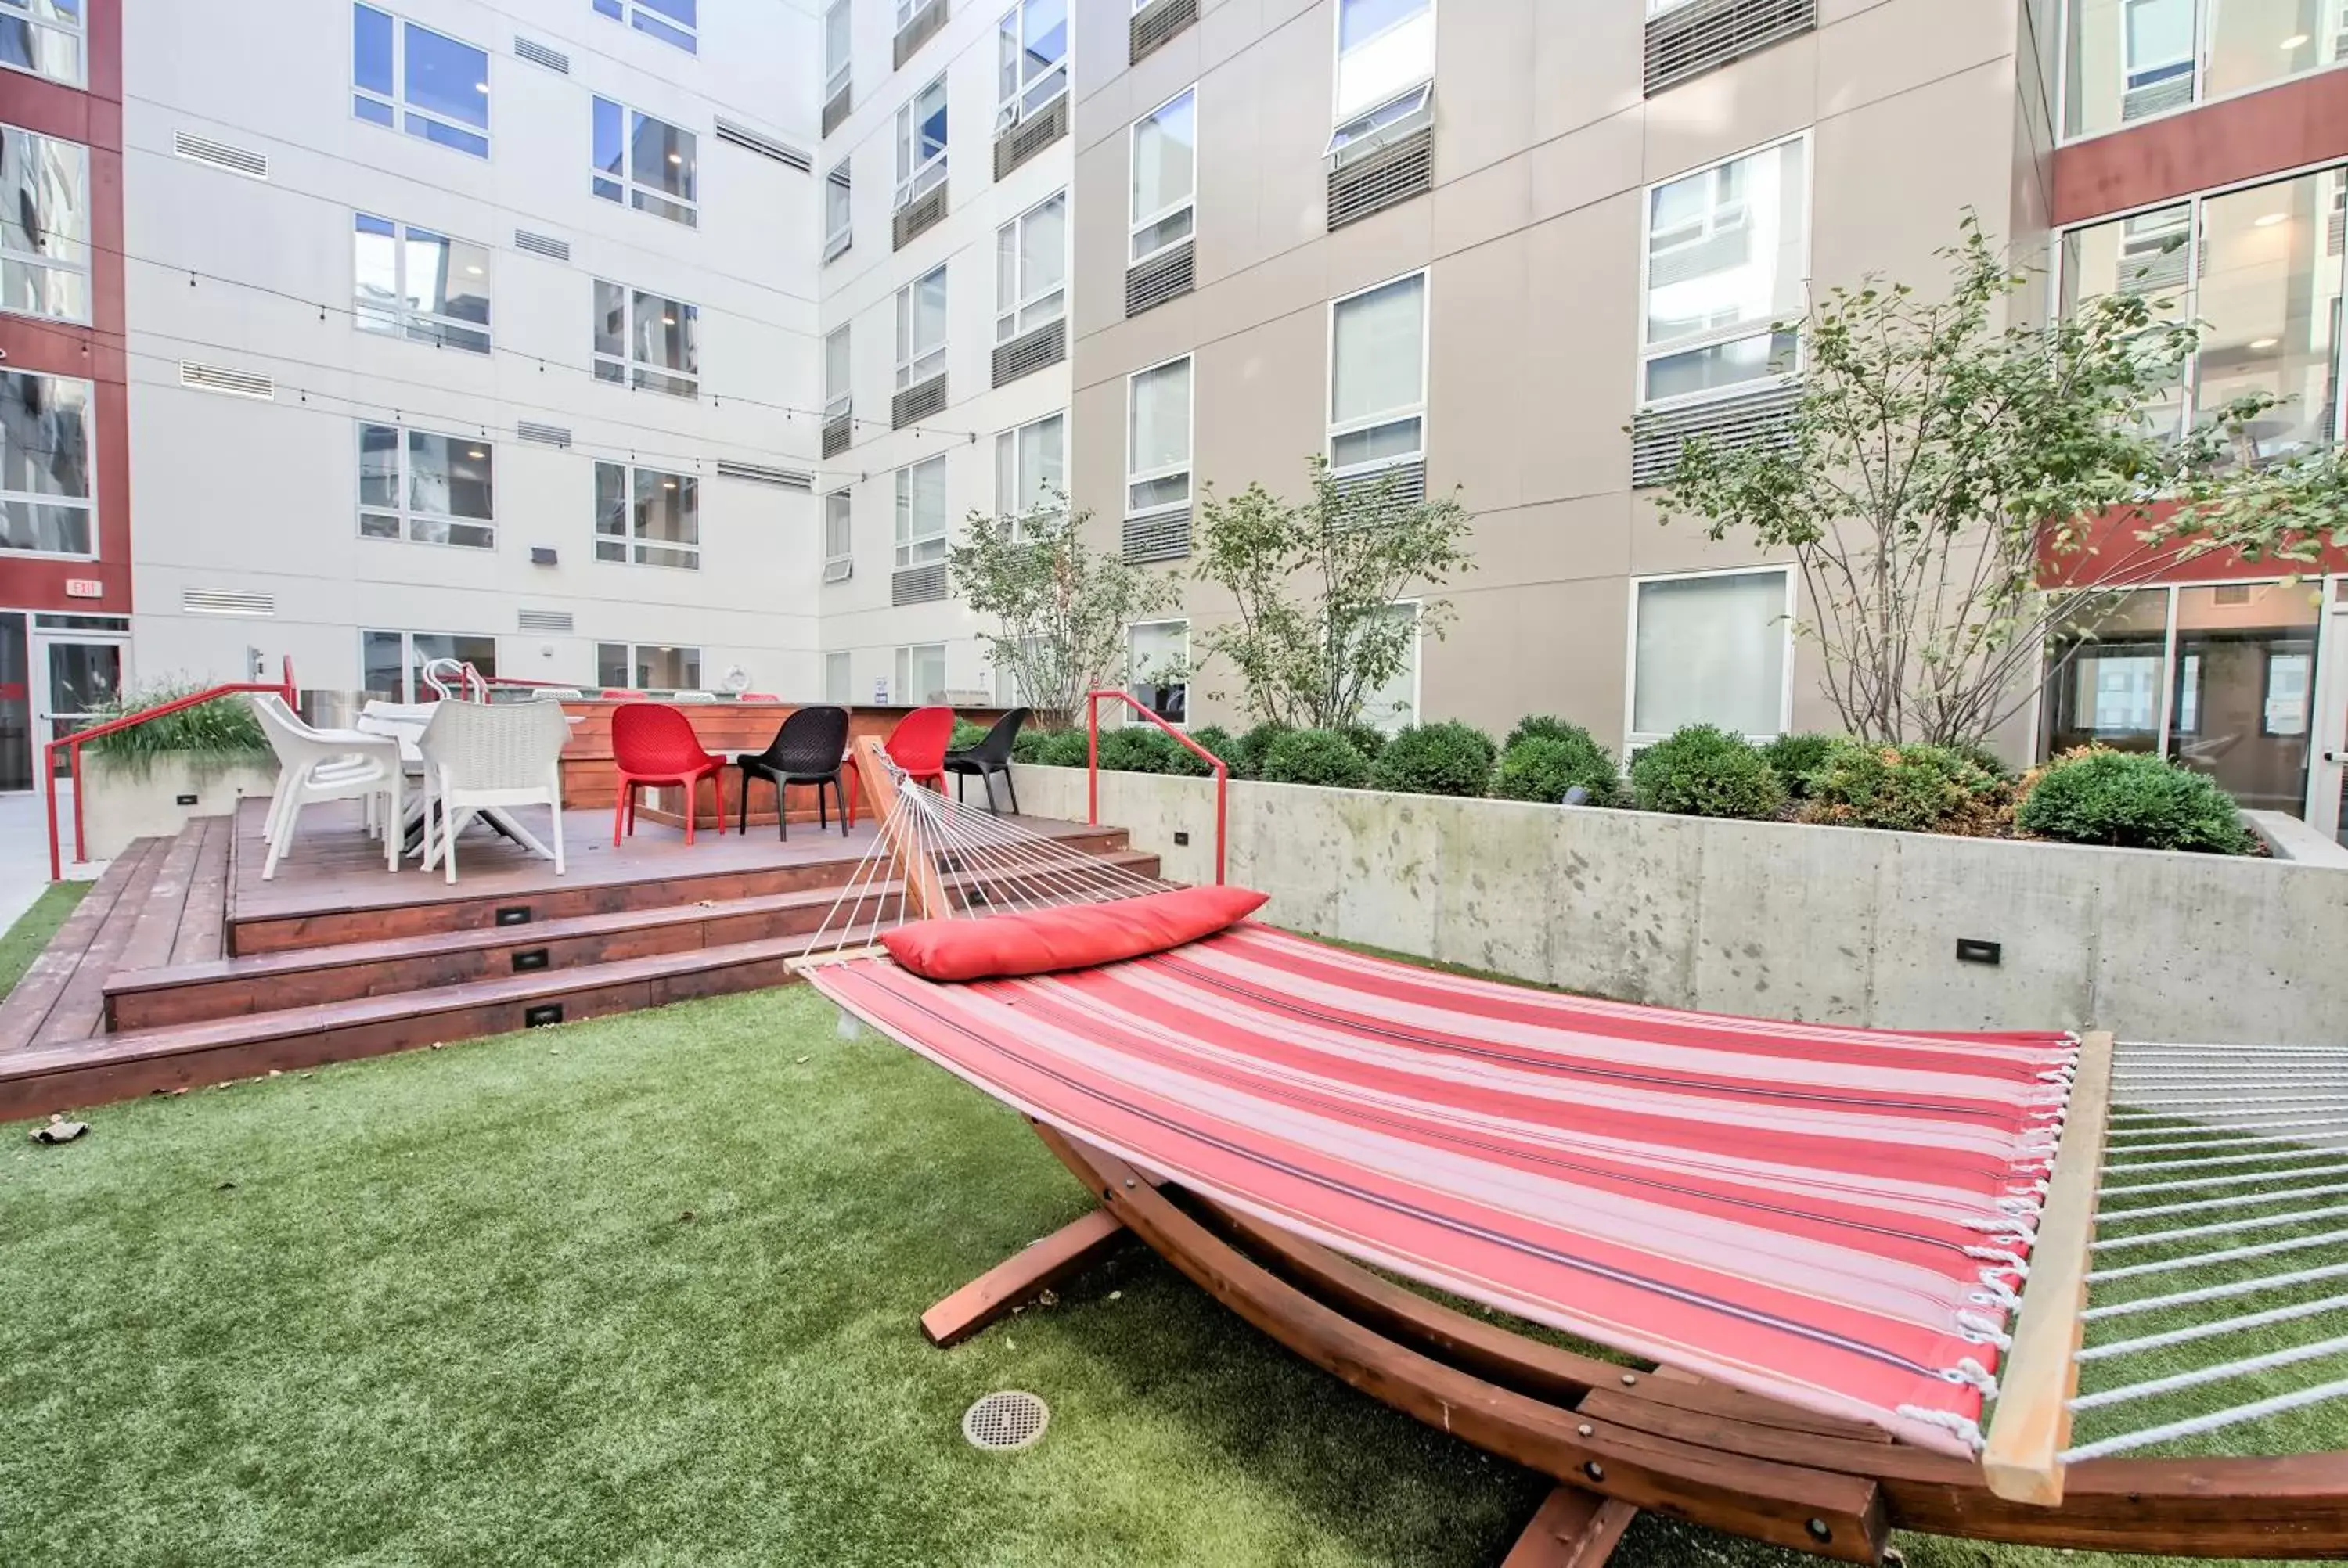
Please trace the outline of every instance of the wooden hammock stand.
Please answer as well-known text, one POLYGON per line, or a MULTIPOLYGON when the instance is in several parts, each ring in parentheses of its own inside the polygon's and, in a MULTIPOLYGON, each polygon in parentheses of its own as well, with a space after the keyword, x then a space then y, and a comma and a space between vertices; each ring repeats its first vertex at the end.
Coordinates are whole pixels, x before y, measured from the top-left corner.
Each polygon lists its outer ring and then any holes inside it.
MULTIPOLYGON (((935 1304, 921 1321, 939 1347, 957 1344, 1138 1236, 1189 1279, 1298 1356, 1400 1411, 1558 1481, 1502 1568, 1601 1568, 1640 1509, 1846 1562, 1879 1563, 1895 1528, 2025 1545, 2192 1556, 2318 1559, 2348 1556, 2348 1452, 2252 1458, 2101 1459, 2064 1466, 2108 1091, 2111 1037, 2090 1034, 2083 1047, 2066 1132, 2040 1220, 2032 1273, 2001 1373, 2004 1389, 1978 1464, 1899 1442, 1872 1426, 1828 1418, 1663 1368, 1643 1372, 1545 1344, 1444 1307, 1287 1232, 1155 1179, 1106 1153, 1031 1121, 1036 1134, 1101 1205, 935 1304)), ((878 820, 891 823, 896 789, 877 742, 866 739, 856 753, 878 820)), ((909 900, 921 914, 948 912, 935 871, 895 845, 909 900)))

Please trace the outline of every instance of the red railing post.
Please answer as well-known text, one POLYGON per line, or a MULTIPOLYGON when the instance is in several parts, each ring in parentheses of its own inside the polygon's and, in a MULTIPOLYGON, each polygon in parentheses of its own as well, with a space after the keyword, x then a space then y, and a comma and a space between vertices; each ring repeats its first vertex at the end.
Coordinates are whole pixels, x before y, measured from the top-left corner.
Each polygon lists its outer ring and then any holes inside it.
POLYGON ((62 879, 61 854, 57 813, 55 753, 56 743, 51 742, 43 749, 51 874, 52 883, 62 879))
POLYGON ((87 860, 85 824, 85 794, 80 763, 81 748, 79 743, 68 746, 68 758, 73 791, 74 825, 77 864, 87 860))
POLYGON ((1088 765, 1088 822, 1098 825, 1097 702, 1104 697, 1120 701, 1210 765, 1216 782, 1216 885, 1224 884, 1227 869, 1227 806, 1228 764, 1122 689, 1101 689, 1087 692, 1088 765))
POLYGON ((1099 692, 1088 692, 1086 701, 1088 752, 1087 770, 1088 781, 1088 825, 1098 825, 1097 702, 1099 692))

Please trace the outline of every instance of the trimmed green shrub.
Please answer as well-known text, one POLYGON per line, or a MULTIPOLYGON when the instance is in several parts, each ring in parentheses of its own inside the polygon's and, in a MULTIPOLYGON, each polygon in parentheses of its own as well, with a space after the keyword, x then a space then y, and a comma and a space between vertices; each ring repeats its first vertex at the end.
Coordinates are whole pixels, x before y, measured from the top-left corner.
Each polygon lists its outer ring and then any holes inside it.
POLYGON ((1479 797, 1488 793, 1498 752, 1489 737, 1472 726, 1457 721, 1407 726, 1389 741, 1370 772, 1373 785, 1394 792, 1479 797))
POLYGON ((1587 738, 1589 733, 1582 727, 1551 715, 1529 714, 1522 717, 1509 732, 1502 744, 1503 755, 1527 740, 1538 738, 1571 741, 1576 735, 1587 738))
POLYGON ((1830 749, 1845 738, 1818 733, 1804 733, 1780 735, 1759 749, 1791 795, 1799 800, 1808 794, 1807 776, 1823 764, 1830 749))
POLYGON ((2003 792, 2003 780, 1954 750, 1931 744, 1874 745, 1847 740, 1832 743, 1820 764, 1807 773, 1805 821, 1917 832, 1981 834, 1994 827, 1997 804, 2003 792))
POLYGON ((1643 810, 1713 817, 1766 819, 1779 815, 1787 799, 1784 785, 1763 755, 1743 737, 1708 724, 1689 725, 1640 753, 1631 766, 1631 782, 1637 805, 1643 810))
POLYGON ((1023 733, 1018 745, 1014 745, 1014 755, 1022 761, 1043 766, 1083 768, 1087 761, 1087 740, 1085 732, 1070 729, 1048 732, 1034 732, 1032 744, 1029 738, 1031 733, 1023 733), (1020 756, 1020 748, 1025 745, 1025 754, 1020 756))
POLYGON ((1238 776, 1251 779, 1261 777, 1265 757, 1271 745, 1282 735, 1292 732, 1292 727, 1274 721, 1267 721, 1256 725, 1239 736, 1235 743, 1235 753, 1226 753, 1225 758, 1238 776))
POLYGON ((1342 726, 1338 730, 1362 754, 1365 762, 1375 764, 1382 753, 1388 743, 1387 734, 1371 725, 1357 723, 1342 726))
POLYGON ((1985 743, 1981 742, 1970 742, 1950 747, 1954 753, 1971 762, 1990 776, 2003 783, 2011 784, 2014 777, 2013 770, 1985 743))
POLYGON ((1494 778, 1493 794, 1502 798, 1560 804, 1570 789, 1578 785, 1587 791, 1590 804, 1602 806, 1613 804, 1621 784, 1613 755, 1578 726, 1563 726, 1569 734, 1535 733, 1514 742, 1502 754, 1494 778))
POLYGON ((1238 740, 1220 725, 1210 724, 1189 731, 1192 740, 1225 763, 1233 777, 1240 776, 1240 767, 1235 759, 1240 748, 1238 740))
POLYGON ((1369 765, 1347 737, 1337 731, 1284 729, 1271 738, 1262 756, 1260 776, 1264 781, 1360 789, 1369 783, 1369 765))
MULTIPOLYGON (((88 742, 88 751, 112 767, 143 779, 158 759, 169 755, 185 761, 198 776, 209 776, 237 766, 266 763, 273 753, 251 702, 244 695, 234 695, 212 700, 88 742)), ((90 711, 92 724, 159 707, 203 689, 205 683, 180 681, 157 683, 124 694, 90 711)))
POLYGON ((1101 731, 1098 744, 1099 766, 1105 771, 1126 772, 1164 774, 1180 771, 1176 758, 1188 759, 1188 753, 1169 736, 1150 724, 1136 723, 1101 731))
POLYGON ((2240 823, 2235 800, 2206 776, 2174 765, 2157 755, 2090 747, 2064 753, 2033 774, 2016 816, 2017 827, 2029 835, 2074 843, 2226 854, 2252 854, 2257 840, 2240 823))
POLYGON ((989 727, 957 716, 949 739, 949 750, 962 750, 976 745, 985 738, 989 727))

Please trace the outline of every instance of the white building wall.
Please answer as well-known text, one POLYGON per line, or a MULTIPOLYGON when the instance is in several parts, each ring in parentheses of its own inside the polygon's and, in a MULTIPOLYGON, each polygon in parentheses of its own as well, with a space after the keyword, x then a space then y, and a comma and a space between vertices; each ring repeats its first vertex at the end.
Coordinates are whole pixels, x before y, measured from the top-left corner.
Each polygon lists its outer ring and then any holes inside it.
MULTIPOLYGON (((891 578, 894 560, 894 475, 898 467, 946 453, 949 538, 960 538, 968 514, 995 510, 995 434, 1069 408, 1069 364, 1066 360, 994 390, 990 384, 996 316, 996 230, 1072 183, 1073 138, 1064 137, 998 181, 994 179, 998 26, 1009 5, 956 0, 953 16, 900 69, 891 69, 896 8, 886 0, 859 0, 855 10, 851 113, 822 145, 819 174, 850 160, 854 237, 850 250, 820 270, 823 328, 850 323, 855 445, 819 466, 819 491, 848 487, 852 496, 854 576, 819 589, 825 650, 850 653, 850 695, 868 702, 892 675, 897 647, 943 642, 949 690, 992 691, 994 679, 975 617, 955 600, 891 607, 891 578), (897 108, 942 73, 948 80, 949 216, 899 251, 892 250, 897 108), (942 262, 948 267, 947 408, 904 431, 889 427, 896 363, 895 292, 942 262)), ((1070 29, 1124 25, 1110 7, 1071 5, 1070 29)), ((1071 454, 1077 436, 1072 420, 1064 432, 1071 454)))
POLYGON ((809 698, 820 690, 819 521, 811 494, 716 475, 721 458, 811 474, 816 466, 820 361, 816 274, 820 240, 819 176, 715 138, 717 116, 810 155, 816 145, 819 31, 811 0, 703 0, 700 52, 693 56, 601 16, 583 0, 405 0, 384 7, 488 52, 492 156, 485 161, 355 118, 352 112, 352 6, 338 0, 266 0, 191 14, 182 0, 129 0, 125 8, 125 199, 139 673, 228 677, 253 647, 271 662, 290 652, 304 687, 355 689, 363 628, 496 635, 500 673, 570 682, 592 680, 597 641, 695 645, 709 686, 736 671, 749 689, 809 698), (489 246, 493 352, 485 356, 365 333, 353 322, 354 212, 362 210, 489 246), (357 425, 364 417, 485 438, 495 444, 495 550, 361 538, 356 528, 357 425), (601 92, 695 134, 700 223, 694 229, 590 196, 590 97, 601 92), (699 305, 699 399, 616 387, 592 377, 592 282, 598 276, 699 305), (595 561, 592 466, 598 456, 701 476, 701 563, 698 571, 595 561), (265 401, 180 387, 180 359, 273 376, 276 395, 265 401), (179 131, 266 156, 265 181, 174 156, 179 131), (183 612, 183 589, 272 594, 274 614, 242 619, 183 612), (521 633, 520 610, 570 612, 573 636, 521 633), (517 250, 517 228, 567 241, 568 264, 517 250), (567 75, 517 56, 517 35, 568 56, 567 75), (519 441, 523 420, 569 429, 567 451, 519 441), (532 547, 554 548, 559 565, 531 565, 532 547))

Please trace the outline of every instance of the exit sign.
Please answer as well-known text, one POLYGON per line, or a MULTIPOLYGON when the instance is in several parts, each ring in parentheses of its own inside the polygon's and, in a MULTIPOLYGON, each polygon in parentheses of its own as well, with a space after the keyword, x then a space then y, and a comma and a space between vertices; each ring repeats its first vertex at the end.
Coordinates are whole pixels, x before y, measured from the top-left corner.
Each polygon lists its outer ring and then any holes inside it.
POLYGON ((65 591, 67 597, 77 599, 98 599, 103 597, 103 584, 100 579, 67 579, 65 584, 65 591))

